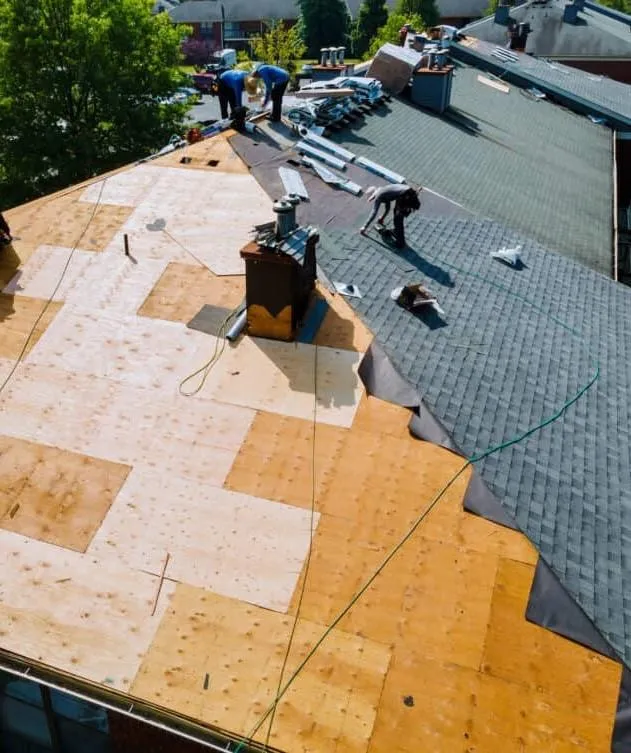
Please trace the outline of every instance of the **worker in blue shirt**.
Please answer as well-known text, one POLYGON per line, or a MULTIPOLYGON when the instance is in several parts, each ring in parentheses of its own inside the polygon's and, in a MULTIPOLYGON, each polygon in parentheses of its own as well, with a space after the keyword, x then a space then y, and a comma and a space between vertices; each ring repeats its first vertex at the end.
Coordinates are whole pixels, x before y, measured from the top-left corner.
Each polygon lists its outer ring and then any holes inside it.
POLYGON ((234 115, 235 109, 241 107, 244 88, 252 95, 256 94, 257 85, 256 81, 252 81, 248 72, 230 69, 219 75, 217 92, 221 111, 221 118, 225 120, 228 116, 228 105, 230 105, 230 114, 234 115))
POLYGON ((259 79, 263 81, 266 88, 266 92, 263 106, 265 107, 271 98, 272 106, 271 121, 276 122, 281 121, 282 103, 282 99, 289 82, 289 73, 285 70, 279 67, 266 64, 262 64, 251 74, 255 79, 259 79))

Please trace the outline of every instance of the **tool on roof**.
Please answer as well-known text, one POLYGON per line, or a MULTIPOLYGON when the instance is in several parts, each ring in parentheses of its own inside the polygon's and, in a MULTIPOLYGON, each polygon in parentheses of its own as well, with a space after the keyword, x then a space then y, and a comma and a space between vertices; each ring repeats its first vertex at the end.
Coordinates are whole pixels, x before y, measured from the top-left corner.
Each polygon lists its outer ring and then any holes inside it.
POLYGON ((437 298, 428 290, 420 284, 409 284, 402 287, 398 287, 393 290, 390 295, 391 299, 404 308, 409 311, 421 310, 426 307, 432 308, 439 314, 444 315, 445 313, 438 303, 437 298))
POLYGON ((504 247, 496 251, 491 251, 490 256, 506 264, 515 268, 520 268, 522 264, 520 253, 522 246, 518 245, 513 248, 508 248, 504 247))

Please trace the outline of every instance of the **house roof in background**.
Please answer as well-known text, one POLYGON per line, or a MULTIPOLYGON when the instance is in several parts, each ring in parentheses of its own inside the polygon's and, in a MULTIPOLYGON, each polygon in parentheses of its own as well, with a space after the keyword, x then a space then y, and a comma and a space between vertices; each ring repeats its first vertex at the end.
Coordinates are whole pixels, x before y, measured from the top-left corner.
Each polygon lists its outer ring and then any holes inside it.
POLYGON ((523 86, 531 84, 556 98, 561 103, 571 105, 573 109, 601 116, 618 129, 631 130, 631 86, 608 78, 604 76, 590 73, 555 62, 522 53, 510 52, 514 60, 508 60, 505 55, 506 50, 500 51, 498 56, 498 46, 469 36, 466 40, 452 44, 452 52, 454 56, 467 62, 498 72, 508 81, 515 80, 523 86))
MULTIPOLYGON (((531 27, 526 46, 526 53, 541 57, 588 59, 589 58, 602 58, 631 59, 631 35, 629 30, 631 23, 631 17, 620 15, 620 21, 597 10, 597 6, 585 7, 578 15, 578 23, 570 24, 563 21, 564 10, 567 3, 563 0, 551 0, 546 4, 537 3, 532 1, 511 9, 510 14, 517 22, 528 22, 531 27)), ((507 29, 505 25, 495 23, 494 16, 491 15, 464 28, 464 32, 482 40, 498 45, 505 45, 507 41, 507 29)))
POLYGON ((237 22, 272 19, 292 20, 298 18, 299 10, 295 0, 188 0, 168 12, 175 23, 208 23, 222 21, 222 15, 221 7, 223 3, 226 22, 237 22))
POLYGON ((370 119, 362 128, 342 131, 331 138, 358 154, 382 163, 421 185, 425 185, 459 203, 472 212, 504 223, 531 236, 540 242, 607 275, 612 273, 612 183, 613 149, 610 131, 547 101, 535 101, 514 85, 507 94, 480 82, 480 72, 469 66, 458 66, 454 75, 450 111, 442 117, 416 108, 404 101, 393 101, 387 117, 370 119))

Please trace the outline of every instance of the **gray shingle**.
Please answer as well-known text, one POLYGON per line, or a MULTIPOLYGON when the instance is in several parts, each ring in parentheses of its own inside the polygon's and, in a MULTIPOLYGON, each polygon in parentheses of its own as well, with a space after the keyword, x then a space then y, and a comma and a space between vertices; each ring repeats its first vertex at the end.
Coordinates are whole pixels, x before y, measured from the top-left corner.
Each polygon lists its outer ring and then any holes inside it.
POLYGON ((631 337, 627 323, 631 291, 491 221, 444 218, 409 218, 408 242, 413 250, 403 254, 406 263, 421 269, 442 269, 456 283, 451 287, 419 273, 401 273, 401 255, 370 239, 337 230, 323 239, 318 259, 329 277, 358 284, 364 298, 349 300, 364 319, 404 377, 417 386, 426 403, 466 455, 471 456, 530 428, 555 412, 593 376, 596 358, 600 364, 600 380, 555 423, 478 464, 482 477, 537 548, 565 587, 627 664, 631 661, 631 559, 628 554, 631 537, 630 445, 627 419, 631 379, 631 337), (388 297, 392 288, 404 282, 424 282, 437 296, 446 313, 443 327, 435 328, 397 306, 388 297), (526 268, 517 272, 489 258, 489 250, 516 241, 522 244, 526 268), (353 250, 343 259, 333 249, 342 245, 353 250))
POLYGON ((613 164, 611 132, 552 103, 532 101, 514 86, 507 95, 478 82, 478 70, 463 66, 455 72, 452 97, 453 117, 438 117, 397 99, 390 103, 390 111, 382 116, 370 116, 361 127, 340 132, 332 138, 346 147, 446 196, 475 213, 497 220, 531 236, 543 244, 608 275, 612 267, 612 174, 613 164))

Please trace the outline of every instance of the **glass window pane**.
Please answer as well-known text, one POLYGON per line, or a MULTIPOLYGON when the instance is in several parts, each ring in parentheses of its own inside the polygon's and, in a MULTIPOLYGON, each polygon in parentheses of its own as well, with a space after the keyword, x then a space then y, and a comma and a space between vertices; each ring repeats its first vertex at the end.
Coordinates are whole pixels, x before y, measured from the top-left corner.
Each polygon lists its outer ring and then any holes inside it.
POLYGON ((43 707, 43 703, 40 688, 35 682, 14 677, 3 673, 0 677, 0 693, 25 702, 38 707, 43 707))
POLYGON ((51 748, 51 741, 46 716, 43 710, 16 700, 5 695, 0 700, 0 728, 3 732, 12 733, 16 736, 44 747, 51 748))
POLYGON ((68 719, 76 721, 83 725, 89 726, 106 733, 108 732, 108 719, 106 710, 96 705, 52 689, 50 692, 53 711, 57 714, 68 719))
POLYGON ((102 733, 92 728, 83 726, 75 722, 62 718, 58 718, 57 724, 63 753, 95 753, 109 753, 110 749, 108 735, 102 733))

